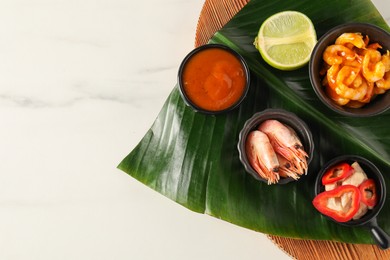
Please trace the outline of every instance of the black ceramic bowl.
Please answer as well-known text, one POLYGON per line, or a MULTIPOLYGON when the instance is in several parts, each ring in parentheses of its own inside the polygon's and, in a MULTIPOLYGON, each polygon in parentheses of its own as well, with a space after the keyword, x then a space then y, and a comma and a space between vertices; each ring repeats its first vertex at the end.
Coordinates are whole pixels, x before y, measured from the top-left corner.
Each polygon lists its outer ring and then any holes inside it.
MULTIPOLYGON (((251 118, 247 120, 239 134, 238 148, 239 154, 239 158, 245 169, 245 170, 257 180, 267 183, 265 179, 260 177, 258 173, 254 170, 250 164, 247 156, 245 150, 245 145, 248 134, 252 131, 256 129, 263 122, 270 119, 274 119, 292 128, 297 134, 303 145, 305 150, 309 157, 307 161, 308 166, 313 157, 314 145, 312 134, 307 124, 293 113, 280 109, 267 109, 265 110, 254 114, 251 118)), ((289 177, 287 178, 281 178, 277 184, 285 184, 295 180, 289 177)))
POLYGON ((376 218, 383 206, 385 202, 386 198, 386 188, 385 181, 379 169, 370 161, 360 156, 352 155, 344 155, 335 158, 326 163, 322 168, 319 173, 316 179, 315 186, 314 195, 316 196, 320 193, 325 191, 325 187, 322 184, 322 176, 332 167, 340 163, 345 162, 351 164, 354 162, 358 162, 361 167, 369 178, 373 179, 375 183, 378 199, 377 205, 371 210, 370 210, 363 216, 360 219, 352 220, 345 222, 338 222, 333 219, 329 217, 324 215, 327 218, 339 224, 352 227, 357 226, 365 226, 369 228, 374 239, 381 248, 385 249, 389 247, 389 236, 378 226, 376 218))
POLYGON ((218 44, 207 44, 196 48, 189 53, 184 59, 181 64, 179 68, 178 75, 178 83, 180 92, 184 102, 194 110, 201 113, 213 115, 225 113, 237 108, 246 96, 249 89, 250 83, 250 71, 248 66, 246 62, 242 56, 238 53, 232 49, 224 45, 218 44), (212 110, 203 108, 193 102, 187 93, 185 87, 185 83, 183 79, 183 73, 191 60, 198 54, 204 51, 210 50, 211 49, 217 49, 225 51, 233 55, 239 62, 241 64, 241 68, 244 75, 245 81, 244 92, 243 90, 242 94, 239 99, 237 99, 235 103, 228 107, 220 110, 212 110))
POLYGON ((319 74, 320 71, 323 64, 322 56, 327 46, 334 44, 336 39, 343 33, 348 32, 359 32, 363 35, 368 35, 371 42, 377 42, 383 47, 381 51, 384 52, 390 49, 390 34, 382 29, 371 24, 361 23, 350 23, 337 26, 325 33, 318 41, 312 52, 312 53, 309 63, 309 70, 310 80, 316 94, 321 101, 332 110, 342 115, 357 117, 365 117, 377 115, 387 110, 390 106, 390 91, 376 97, 368 104, 360 108, 350 108, 336 104, 332 99, 328 97, 323 86, 321 84, 322 79, 319 74))

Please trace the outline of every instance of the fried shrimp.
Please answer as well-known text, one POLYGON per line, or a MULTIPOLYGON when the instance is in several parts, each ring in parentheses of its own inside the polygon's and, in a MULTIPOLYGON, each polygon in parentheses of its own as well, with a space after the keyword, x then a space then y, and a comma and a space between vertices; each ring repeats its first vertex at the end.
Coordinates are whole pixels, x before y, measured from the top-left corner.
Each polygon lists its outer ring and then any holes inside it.
POLYGON ((378 91, 380 92, 385 91, 390 89, 390 71, 387 71, 382 79, 381 79, 376 82, 375 81, 376 86, 379 90, 378 91))
MULTIPOLYGON (((354 46, 358 48, 364 48, 365 44, 366 45, 363 39, 363 36, 359 33, 344 33, 338 37, 335 42, 336 45, 343 45, 349 47, 350 45, 354 46)), ((350 49, 352 49, 351 47, 350 49)))
POLYGON ((323 65, 320 74, 323 77, 322 84, 327 95, 337 104, 341 106, 345 105, 352 108, 356 108, 361 107, 368 103, 377 95, 383 94, 390 89, 390 50, 384 50, 378 42, 370 42, 369 36, 358 33, 347 32, 342 34, 336 39, 335 44, 328 46, 323 53, 323 65))
POLYGON ((326 92, 329 97, 338 104, 338 105, 343 106, 350 102, 350 99, 349 99, 342 97, 336 93, 337 92, 333 89, 328 85, 327 85, 325 89, 326 92))
POLYGON ((382 55, 381 62, 384 64, 385 68, 385 72, 386 72, 390 71, 390 51, 387 51, 386 54, 382 55))
POLYGON ((334 64, 328 69, 327 74, 327 82, 332 89, 333 89, 337 86, 336 85, 337 76, 340 70, 340 65, 338 64, 334 64))
POLYGON ((347 60, 351 60, 355 59, 356 53, 352 50, 342 45, 329 45, 325 50, 323 56, 324 61, 328 64, 330 65, 341 64, 343 61, 347 60))
POLYGON ((365 55, 364 56, 362 63, 362 71, 365 78, 370 82, 374 82, 379 80, 384 77, 385 70, 385 66, 381 60, 381 54, 378 50, 368 49, 365 55))
POLYGON ((338 95, 351 100, 360 100, 364 98, 366 94, 368 89, 368 85, 366 81, 362 80, 360 74, 359 74, 358 78, 356 73, 354 77, 350 76, 355 74, 350 72, 353 70, 348 66, 344 66, 340 71, 337 78, 337 86, 335 90, 338 95), (347 84, 347 82, 352 80, 351 84, 347 84))

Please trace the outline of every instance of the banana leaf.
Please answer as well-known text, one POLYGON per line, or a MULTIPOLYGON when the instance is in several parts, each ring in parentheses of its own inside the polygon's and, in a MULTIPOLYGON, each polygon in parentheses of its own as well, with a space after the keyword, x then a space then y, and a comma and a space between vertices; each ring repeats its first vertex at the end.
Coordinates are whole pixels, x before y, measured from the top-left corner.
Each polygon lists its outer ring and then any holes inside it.
MULTIPOLYGON (((264 233, 281 236, 305 239, 330 240, 353 243, 374 243, 368 231, 361 227, 352 228, 339 225, 325 218, 316 211, 312 205, 314 194, 314 183, 316 175, 323 164, 338 155, 347 154, 361 155, 375 163, 385 176, 388 194, 390 190, 390 135, 388 131, 390 123, 390 112, 367 118, 352 118, 338 115, 320 103, 311 86, 308 75, 308 67, 289 72, 273 69, 264 62, 252 44, 262 22, 272 14, 285 10, 296 10, 306 14, 313 21, 318 38, 333 26, 348 22, 370 22, 389 31, 389 27, 374 6, 369 0, 302 0, 298 1, 274 0, 251 0, 232 20, 212 37, 210 43, 219 43, 229 46, 244 56, 251 70, 252 76, 251 87, 246 99, 239 108, 228 114, 213 116, 196 113, 184 104, 176 85, 171 93, 153 125, 140 142, 119 164, 118 168, 146 185, 193 211, 207 214, 243 227, 264 233), (237 147, 238 135, 246 120, 255 113, 267 108, 281 108, 295 113, 309 125, 315 141, 315 154, 307 176, 303 176, 299 181, 283 185, 270 185, 257 181, 247 173, 239 161, 237 147)), ((388 199, 377 218, 379 225, 390 234, 390 204, 388 199)))

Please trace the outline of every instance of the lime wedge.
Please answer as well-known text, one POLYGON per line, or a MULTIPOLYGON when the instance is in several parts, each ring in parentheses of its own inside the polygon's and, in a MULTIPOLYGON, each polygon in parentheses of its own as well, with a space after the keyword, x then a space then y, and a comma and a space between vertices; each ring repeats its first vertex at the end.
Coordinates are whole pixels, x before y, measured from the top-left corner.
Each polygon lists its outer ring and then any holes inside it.
POLYGON ((281 70, 293 70, 301 67, 308 63, 312 51, 317 41, 315 29, 311 20, 305 14, 295 11, 284 11, 275 14, 265 20, 259 30, 258 35, 255 40, 254 45, 259 51, 263 59, 271 66, 281 70))

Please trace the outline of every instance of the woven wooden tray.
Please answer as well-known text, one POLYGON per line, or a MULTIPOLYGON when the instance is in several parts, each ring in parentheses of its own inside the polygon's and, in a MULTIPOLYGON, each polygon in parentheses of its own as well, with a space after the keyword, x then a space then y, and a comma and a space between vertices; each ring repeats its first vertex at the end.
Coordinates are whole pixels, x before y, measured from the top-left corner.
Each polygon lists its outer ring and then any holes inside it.
MULTIPOLYGON (((327 241, 301 240, 268 235, 268 238, 274 242, 278 247, 292 257, 298 259, 306 259, 310 260, 317 259, 360 259, 364 260, 371 259, 390 259, 390 250, 382 250, 374 245, 366 245, 350 244, 327 241)), ((198 22, 195 40, 195 46, 199 46, 205 44, 213 35, 217 31, 222 27, 240 10, 250 1, 248 0, 205 0, 198 22)))

